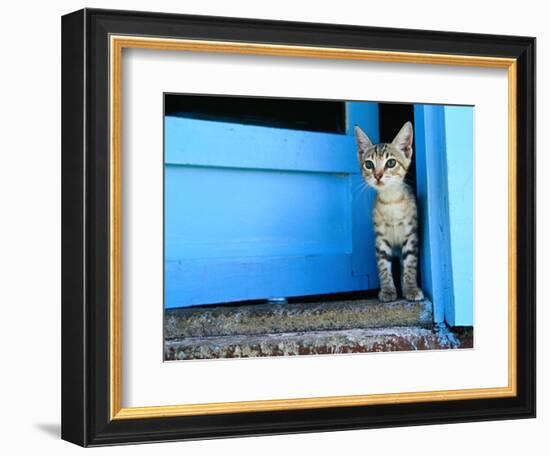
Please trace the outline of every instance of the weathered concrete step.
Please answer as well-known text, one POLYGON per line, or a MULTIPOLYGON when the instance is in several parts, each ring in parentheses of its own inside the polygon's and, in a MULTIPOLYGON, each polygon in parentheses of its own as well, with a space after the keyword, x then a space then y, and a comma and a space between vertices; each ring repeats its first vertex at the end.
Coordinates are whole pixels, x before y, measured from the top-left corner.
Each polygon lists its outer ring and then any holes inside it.
POLYGON ((421 327, 388 327, 384 328, 372 328, 309 332, 305 333, 286 333, 259 335, 244 335, 201 337, 166 340, 165 345, 165 357, 166 361, 175 360, 254 357, 354 353, 448 349, 471 348, 473 343, 471 334, 455 334, 445 327, 436 327, 432 329, 421 327))
POLYGON ((428 300, 413 302, 403 300, 390 303, 383 303, 373 299, 311 303, 265 304, 234 306, 199 307, 183 309, 167 310, 165 314, 165 338, 180 338, 231 335, 246 335, 362 328, 370 328, 392 326, 417 326, 426 327, 432 324, 432 305, 428 300))

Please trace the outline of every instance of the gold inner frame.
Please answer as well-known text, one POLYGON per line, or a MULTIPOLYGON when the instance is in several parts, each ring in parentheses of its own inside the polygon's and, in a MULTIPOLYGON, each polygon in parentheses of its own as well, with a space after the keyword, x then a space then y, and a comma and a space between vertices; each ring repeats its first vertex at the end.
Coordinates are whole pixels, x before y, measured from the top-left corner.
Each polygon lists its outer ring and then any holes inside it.
POLYGON ((265 411, 288 410, 383 404, 510 397, 517 395, 517 338, 516 329, 517 307, 516 272, 517 263, 516 240, 516 175, 517 63, 516 59, 477 56, 398 52, 250 43, 176 39, 111 35, 110 41, 110 262, 110 419, 132 419, 265 411), (122 319, 122 212, 121 135, 122 51, 127 48, 143 49, 280 56, 326 59, 356 60, 496 68, 507 69, 508 75, 508 281, 508 386, 504 387, 416 392, 287 399, 139 407, 122 407, 121 337, 122 319))

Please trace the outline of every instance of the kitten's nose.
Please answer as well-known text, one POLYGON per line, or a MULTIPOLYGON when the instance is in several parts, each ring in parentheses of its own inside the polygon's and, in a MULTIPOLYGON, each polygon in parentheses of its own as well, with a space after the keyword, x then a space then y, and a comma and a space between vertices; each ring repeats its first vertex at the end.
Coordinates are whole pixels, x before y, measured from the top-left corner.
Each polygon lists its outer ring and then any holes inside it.
POLYGON ((383 175, 383 172, 381 171, 379 172, 375 171, 374 174, 375 179, 378 181, 380 181, 383 175))

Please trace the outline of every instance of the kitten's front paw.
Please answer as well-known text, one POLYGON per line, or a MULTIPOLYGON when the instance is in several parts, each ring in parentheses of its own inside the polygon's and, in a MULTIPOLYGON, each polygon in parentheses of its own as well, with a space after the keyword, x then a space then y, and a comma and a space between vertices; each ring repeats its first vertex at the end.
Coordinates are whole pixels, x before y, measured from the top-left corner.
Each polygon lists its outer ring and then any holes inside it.
POLYGON ((419 288, 412 288, 404 291, 404 296, 406 300, 411 301, 419 301, 424 299, 423 291, 419 288))
POLYGON ((395 301, 397 298, 397 294, 396 290, 391 288, 386 288, 388 289, 381 289, 378 296, 380 301, 383 302, 388 302, 395 301))

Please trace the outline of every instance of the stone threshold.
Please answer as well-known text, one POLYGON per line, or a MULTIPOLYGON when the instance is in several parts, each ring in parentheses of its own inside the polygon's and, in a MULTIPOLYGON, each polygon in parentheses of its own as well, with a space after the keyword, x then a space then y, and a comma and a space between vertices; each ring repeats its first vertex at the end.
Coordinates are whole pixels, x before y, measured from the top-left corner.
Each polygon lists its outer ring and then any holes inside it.
POLYGON ((404 326, 376 328, 363 328, 254 335, 238 335, 178 338, 165 340, 165 361, 193 359, 239 358, 259 357, 357 353, 472 348, 473 343, 471 330, 455 333, 443 325, 437 325, 430 328, 415 326, 404 326))
POLYGON ((402 300, 389 303, 382 303, 375 299, 358 299, 352 300, 333 301, 309 303, 260 304, 232 306, 210 306, 186 308, 165 311, 165 339, 243 335, 259 335, 283 333, 296 333, 316 331, 332 331, 354 329, 412 326, 423 328, 431 328, 433 320, 431 302, 427 300, 413 302, 402 300))

